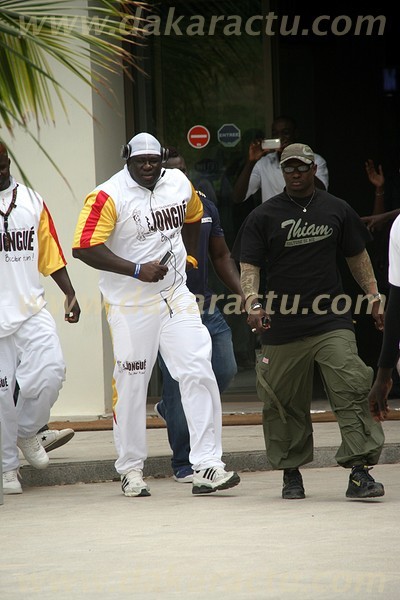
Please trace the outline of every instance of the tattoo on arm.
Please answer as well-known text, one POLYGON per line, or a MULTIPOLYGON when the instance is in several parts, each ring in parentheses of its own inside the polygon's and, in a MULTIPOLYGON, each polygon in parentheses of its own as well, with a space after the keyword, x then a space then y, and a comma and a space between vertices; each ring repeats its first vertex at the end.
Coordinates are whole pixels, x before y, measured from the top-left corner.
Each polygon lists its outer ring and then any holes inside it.
POLYGON ((374 294, 378 291, 376 279, 368 252, 365 249, 363 252, 355 256, 346 258, 347 263, 354 278, 366 294, 374 294))
POLYGON ((260 268, 256 266, 246 263, 240 263, 240 270, 241 286, 246 300, 245 305, 246 311, 253 300, 259 297, 258 290, 259 292, 260 274, 260 268))

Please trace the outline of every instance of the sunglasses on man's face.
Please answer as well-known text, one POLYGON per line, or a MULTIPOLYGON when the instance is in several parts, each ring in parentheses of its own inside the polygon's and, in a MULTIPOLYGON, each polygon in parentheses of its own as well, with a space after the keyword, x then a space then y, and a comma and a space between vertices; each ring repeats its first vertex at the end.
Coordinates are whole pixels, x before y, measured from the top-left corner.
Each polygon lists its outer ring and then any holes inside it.
POLYGON ((293 173, 296 171, 302 173, 308 172, 311 168, 312 167, 312 163, 310 164, 303 164, 299 166, 283 166, 282 169, 284 173, 289 174, 293 173))
POLYGON ((158 166, 161 162, 161 157, 159 156, 148 156, 146 157, 141 157, 135 158, 135 157, 130 159, 130 162, 134 163, 139 168, 144 166, 148 164, 153 167, 158 166))

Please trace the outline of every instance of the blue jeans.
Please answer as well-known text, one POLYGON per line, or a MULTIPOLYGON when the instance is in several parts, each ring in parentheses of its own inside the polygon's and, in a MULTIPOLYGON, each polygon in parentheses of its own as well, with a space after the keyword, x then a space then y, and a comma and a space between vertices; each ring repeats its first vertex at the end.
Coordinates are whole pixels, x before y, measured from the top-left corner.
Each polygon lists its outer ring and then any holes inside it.
MULTIPOLYGON (((158 404, 158 411, 167 423, 168 438, 173 454, 171 462, 174 473, 184 466, 190 466, 189 458, 190 446, 189 432, 181 401, 181 397, 178 382, 172 378, 160 354, 157 355, 163 379, 163 389, 162 398, 158 404)), ((213 314, 209 314, 208 309, 203 312, 202 320, 209 332, 212 340, 212 367, 221 393, 226 389, 238 371, 233 350, 231 330, 220 311, 216 306, 213 314)))

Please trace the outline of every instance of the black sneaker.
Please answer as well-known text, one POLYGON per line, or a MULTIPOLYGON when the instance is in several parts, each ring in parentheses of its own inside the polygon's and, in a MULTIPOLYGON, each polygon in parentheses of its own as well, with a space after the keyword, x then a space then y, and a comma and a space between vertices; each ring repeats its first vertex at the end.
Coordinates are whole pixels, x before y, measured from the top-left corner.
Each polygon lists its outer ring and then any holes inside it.
POLYGON ((371 475, 369 474, 370 468, 366 466, 354 466, 351 471, 348 488, 346 492, 346 497, 355 499, 380 497, 384 495, 384 488, 382 484, 375 481, 371 475))
POLYGON ((287 499, 305 499, 305 493, 303 483, 302 476, 299 470, 297 468, 293 469, 284 469, 283 480, 282 498, 287 499))

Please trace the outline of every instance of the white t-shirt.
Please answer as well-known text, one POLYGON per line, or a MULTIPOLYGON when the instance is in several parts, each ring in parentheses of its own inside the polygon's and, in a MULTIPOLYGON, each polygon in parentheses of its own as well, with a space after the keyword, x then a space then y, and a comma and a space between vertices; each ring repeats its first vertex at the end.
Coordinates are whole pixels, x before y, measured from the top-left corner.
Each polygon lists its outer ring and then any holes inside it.
POLYGON ((400 214, 395 220, 392 225, 390 232, 389 249, 389 270, 388 275, 389 283, 397 287, 400 287, 400 214))
POLYGON ((7 251, 7 237, 4 226, 4 219, 0 215, 0 264, 1 282, 0 305, 0 337, 5 337, 14 333, 25 320, 37 313, 45 306, 44 290, 40 280, 40 273, 46 276, 64 267, 66 262, 62 252, 51 216, 43 200, 39 194, 12 179, 12 183, 9 189, 11 193, 8 198, 8 189, 0 194, 7 197, 5 203, 8 207, 12 192, 17 185, 16 203, 8 218, 8 231, 10 238, 10 246, 7 251))
MULTIPOLYGON (((277 152, 267 154, 258 160, 254 166, 250 178, 245 200, 261 188, 262 198, 262 202, 266 201, 270 198, 282 192, 285 186, 285 182, 283 176, 277 152)), ((326 162, 320 155, 314 154, 317 170, 316 175, 324 184, 327 191, 328 189, 329 179, 328 174, 328 170, 326 162)))
POLYGON ((152 191, 139 185, 130 175, 126 166, 122 170, 100 185, 87 196, 77 224, 73 245, 74 248, 87 248, 101 244, 107 246, 114 254, 138 264, 160 260, 167 251, 173 251, 173 257, 168 266, 169 270, 164 279, 156 283, 143 282, 136 278, 106 271, 100 271, 99 287, 108 305, 140 306, 158 303, 162 299, 171 297, 175 290, 186 283, 186 252, 181 233, 184 222, 194 222, 202 219, 203 209, 201 202, 188 178, 178 169, 165 169, 152 191))

